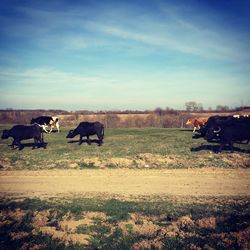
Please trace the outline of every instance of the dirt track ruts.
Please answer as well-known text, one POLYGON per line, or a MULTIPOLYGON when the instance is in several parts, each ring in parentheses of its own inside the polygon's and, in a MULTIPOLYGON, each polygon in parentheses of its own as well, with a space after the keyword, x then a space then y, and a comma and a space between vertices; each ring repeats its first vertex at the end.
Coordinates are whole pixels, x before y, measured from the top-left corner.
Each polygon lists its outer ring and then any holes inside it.
POLYGON ((103 193, 120 196, 137 195, 161 195, 202 196, 248 196, 250 193, 250 170, 244 169, 194 169, 154 170, 109 169, 97 170, 53 170, 31 171, 0 171, 0 192, 1 196, 5 196, 20 195, 29 197, 42 196, 68 195, 92 193, 97 195, 103 193))

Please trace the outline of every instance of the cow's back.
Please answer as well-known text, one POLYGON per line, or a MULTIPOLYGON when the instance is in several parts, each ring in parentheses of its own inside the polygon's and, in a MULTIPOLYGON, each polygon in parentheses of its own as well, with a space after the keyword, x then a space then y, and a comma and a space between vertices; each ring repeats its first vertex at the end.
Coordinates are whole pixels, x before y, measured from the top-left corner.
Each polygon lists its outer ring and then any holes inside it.
POLYGON ((101 132, 103 128, 103 124, 102 124, 99 122, 81 122, 76 129, 79 134, 84 135, 94 135, 101 132))
POLYGON ((32 123, 36 123, 41 125, 48 124, 46 125, 50 124, 50 122, 52 119, 52 117, 48 116, 40 116, 31 120, 34 122, 32 123))
POLYGON ((41 128, 37 125, 14 125, 9 131, 9 135, 14 138, 19 139, 29 139, 35 137, 39 137, 41 134, 41 128))

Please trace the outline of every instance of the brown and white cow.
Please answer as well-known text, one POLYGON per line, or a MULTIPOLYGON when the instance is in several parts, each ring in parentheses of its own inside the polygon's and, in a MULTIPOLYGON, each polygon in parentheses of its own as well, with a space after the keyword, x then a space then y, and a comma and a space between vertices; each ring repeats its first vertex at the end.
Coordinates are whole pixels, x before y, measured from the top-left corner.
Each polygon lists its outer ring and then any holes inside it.
POLYGON ((207 122, 208 118, 209 117, 194 117, 196 118, 191 118, 187 120, 186 125, 193 125, 194 129, 193 128, 193 133, 197 130, 195 129, 200 129, 201 127, 202 126, 207 122))

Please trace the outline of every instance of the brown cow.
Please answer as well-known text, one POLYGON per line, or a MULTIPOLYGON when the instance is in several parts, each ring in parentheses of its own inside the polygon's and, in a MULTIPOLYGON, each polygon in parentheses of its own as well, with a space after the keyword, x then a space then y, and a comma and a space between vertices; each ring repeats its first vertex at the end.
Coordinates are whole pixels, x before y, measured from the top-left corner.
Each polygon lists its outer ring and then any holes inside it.
POLYGON ((193 133, 197 130, 195 129, 200 129, 200 127, 204 125, 207 122, 208 118, 209 117, 204 118, 206 117, 201 118, 203 117, 197 117, 195 118, 191 118, 187 120, 186 125, 192 125, 194 126, 193 133))

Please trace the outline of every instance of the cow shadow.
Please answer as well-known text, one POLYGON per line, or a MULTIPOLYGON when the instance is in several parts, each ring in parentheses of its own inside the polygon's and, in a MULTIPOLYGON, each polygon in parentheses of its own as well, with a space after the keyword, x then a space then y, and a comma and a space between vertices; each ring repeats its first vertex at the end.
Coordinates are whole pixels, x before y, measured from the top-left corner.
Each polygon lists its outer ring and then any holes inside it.
MULTIPOLYGON (((47 144, 49 143, 42 143, 44 144, 40 143, 39 142, 38 147, 33 148, 34 144, 35 143, 21 143, 21 147, 20 148, 16 145, 15 144, 14 148, 12 148, 13 150, 17 149, 22 150, 25 148, 39 149, 42 148, 46 149, 47 148, 47 144)), ((12 145, 10 144, 10 145, 7 146, 12 147, 12 145)))
POLYGON ((46 134, 58 133, 58 131, 57 130, 53 130, 49 133, 46 134))
POLYGON ((193 132, 193 130, 191 129, 180 129, 181 132, 193 132))
MULTIPOLYGON (((90 139, 89 141, 91 144, 94 143, 99 145, 99 140, 97 139, 90 139)), ((72 140, 68 141, 68 143, 78 143, 81 141, 79 140, 72 140)), ((83 139, 80 144, 80 145, 84 143, 88 144, 88 140, 87 139, 83 139)))
POLYGON ((200 134, 194 134, 192 137, 192 139, 199 139, 204 137, 200 134))
MULTIPOLYGON (((194 147, 190 148, 190 151, 193 152, 198 152, 204 150, 213 151, 215 153, 219 153, 219 151, 220 145, 209 145, 205 144, 207 145, 203 145, 196 147, 194 147)), ((237 147, 234 147, 233 145, 233 150, 234 152, 238 152, 250 154, 250 150, 241 149, 237 147)), ((222 152, 227 151, 231 152, 231 148, 227 145, 226 146, 225 145, 221 151, 222 152)))

